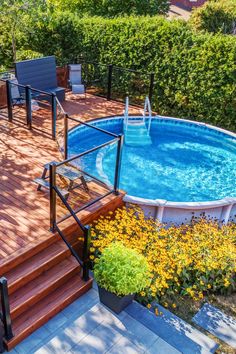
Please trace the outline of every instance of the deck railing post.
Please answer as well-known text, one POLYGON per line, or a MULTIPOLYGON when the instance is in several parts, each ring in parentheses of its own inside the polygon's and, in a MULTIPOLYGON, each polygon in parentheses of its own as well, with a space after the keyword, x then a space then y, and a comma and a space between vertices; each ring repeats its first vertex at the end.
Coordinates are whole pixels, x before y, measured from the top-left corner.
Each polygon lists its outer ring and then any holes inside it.
POLYGON ((154 73, 151 73, 150 76, 149 92, 149 98, 151 104, 153 94, 154 84, 154 73))
POLYGON ((55 232, 56 226, 56 192, 54 188, 55 186, 56 188, 56 164, 55 162, 51 162, 49 166, 49 173, 50 191, 50 230, 53 232, 55 232))
POLYGON ((6 340, 9 340, 13 338, 12 326, 11 321, 10 311, 9 300, 8 288, 7 279, 4 277, 3 276, 0 280, 0 294, 1 302, 2 316, 2 320, 4 328, 4 333, 6 340))
POLYGON ((68 157, 68 117, 69 119, 68 114, 65 114, 64 117, 64 159, 66 160, 68 157))
POLYGON ((89 252, 91 240, 91 227, 88 225, 85 226, 84 234, 84 238, 83 253, 83 278, 86 282, 89 278, 89 252))
POLYGON ((26 105, 26 112, 27 126, 30 128, 28 129, 32 129, 32 112, 31 95, 31 88, 28 84, 25 88, 26 105))
POLYGON ((115 194, 119 194, 119 190, 120 176, 121 162, 122 156, 122 152, 124 137, 121 133, 119 136, 117 148, 116 162, 115 171, 114 186, 114 190, 115 194))
POLYGON ((112 88, 112 76, 113 66, 114 65, 110 64, 108 66, 108 77, 107 92, 107 100, 111 100, 112 88))
POLYGON ((54 93, 52 93, 51 98, 52 117, 52 139, 55 140, 56 136, 56 125, 57 111, 56 94, 54 93))
POLYGON ((11 83, 10 80, 6 80, 6 86, 7 102, 8 116, 8 120, 11 122, 13 119, 12 101, 11 87, 11 83))

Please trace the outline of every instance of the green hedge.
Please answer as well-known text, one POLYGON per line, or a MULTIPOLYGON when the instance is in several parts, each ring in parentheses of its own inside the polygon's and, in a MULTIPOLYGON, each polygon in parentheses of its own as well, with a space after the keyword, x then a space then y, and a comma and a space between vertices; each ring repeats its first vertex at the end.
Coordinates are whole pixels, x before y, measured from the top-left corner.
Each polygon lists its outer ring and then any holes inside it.
POLYGON ((164 14, 168 12, 169 8, 169 0, 48 0, 52 4, 56 11, 60 10, 73 12, 74 13, 76 12, 80 17, 87 16, 92 16, 113 17, 125 15, 151 15, 164 14))
POLYGON ((92 18, 80 19, 67 13, 58 15, 49 22, 40 23, 40 28, 33 32, 38 34, 31 37, 28 42, 32 44, 30 49, 47 55, 56 53, 59 63, 69 62, 79 55, 83 55, 86 59, 102 63, 112 63, 123 67, 155 72, 154 108, 161 114, 195 119, 230 129, 236 130, 235 116, 236 112, 236 38, 232 36, 205 34, 196 34, 187 23, 180 21, 168 21, 161 17, 135 17, 111 19, 92 18))
POLYGON ((191 17, 191 23, 196 30, 201 30, 215 33, 220 32, 226 34, 235 34, 236 30, 236 0, 212 0, 206 2, 203 6, 194 10, 191 17))

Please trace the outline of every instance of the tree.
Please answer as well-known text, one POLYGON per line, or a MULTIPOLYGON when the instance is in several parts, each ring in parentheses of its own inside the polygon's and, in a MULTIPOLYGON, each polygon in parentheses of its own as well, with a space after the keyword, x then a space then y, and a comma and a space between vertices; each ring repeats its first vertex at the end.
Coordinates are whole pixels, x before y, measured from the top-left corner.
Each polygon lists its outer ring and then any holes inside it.
POLYGON ((24 38, 24 34, 29 31, 32 24, 32 19, 37 16, 38 12, 42 10, 46 5, 44 0, 0 0, 0 10, 1 8, 0 17, 0 40, 2 51, 7 50, 11 52, 12 61, 16 61, 16 57, 18 42, 22 42, 24 38))
POLYGON ((236 34, 236 0, 211 0, 206 2, 203 6, 193 11, 191 18, 191 23, 197 30, 201 30, 215 33, 219 32, 225 34, 236 34))

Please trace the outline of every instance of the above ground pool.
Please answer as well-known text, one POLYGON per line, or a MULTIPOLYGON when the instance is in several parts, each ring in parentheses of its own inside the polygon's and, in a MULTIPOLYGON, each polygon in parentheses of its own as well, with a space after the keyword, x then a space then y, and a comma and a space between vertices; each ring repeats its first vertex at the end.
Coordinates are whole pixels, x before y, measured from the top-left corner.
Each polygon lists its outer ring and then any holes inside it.
MULTIPOLYGON (((231 209, 229 218, 233 219, 236 200, 236 135, 204 124, 171 118, 155 117, 152 121, 150 132, 151 145, 143 145, 141 138, 136 147, 124 144, 123 149, 120 182, 120 188, 127 192, 126 201, 135 202, 144 205, 147 211, 154 215, 159 213, 162 206, 162 220, 166 208, 182 208, 182 214, 185 208, 191 214, 194 208, 202 213, 215 205, 218 209, 221 207, 228 210, 230 205, 231 209)), ((79 162, 82 169, 109 184, 114 184, 114 169, 116 157, 117 143, 103 148, 82 158, 79 162)), ((80 126, 69 132, 69 155, 71 156, 87 150, 111 139, 109 136, 88 127, 80 126)), ((115 117, 93 121, 89 123, 116 134, 123 134, 123 117, 115 117)), ((212 217, 222 217, 223 210, 219 211, 212 217)))

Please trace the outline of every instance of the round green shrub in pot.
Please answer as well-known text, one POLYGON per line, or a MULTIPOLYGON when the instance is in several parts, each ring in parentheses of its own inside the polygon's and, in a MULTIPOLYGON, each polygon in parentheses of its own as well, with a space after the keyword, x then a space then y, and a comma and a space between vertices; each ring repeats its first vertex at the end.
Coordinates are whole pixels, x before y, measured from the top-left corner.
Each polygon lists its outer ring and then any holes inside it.
POLYGON ((98 285, 100 301, 117 313, 121 312, 126 306, 132 302, 134 295, 149 286, 150 280, 148 266, 145 257, 134 250, 126 247, 121 242, 114 242, 105 249, 100 257, 94 267, 94 275, 98 285))

